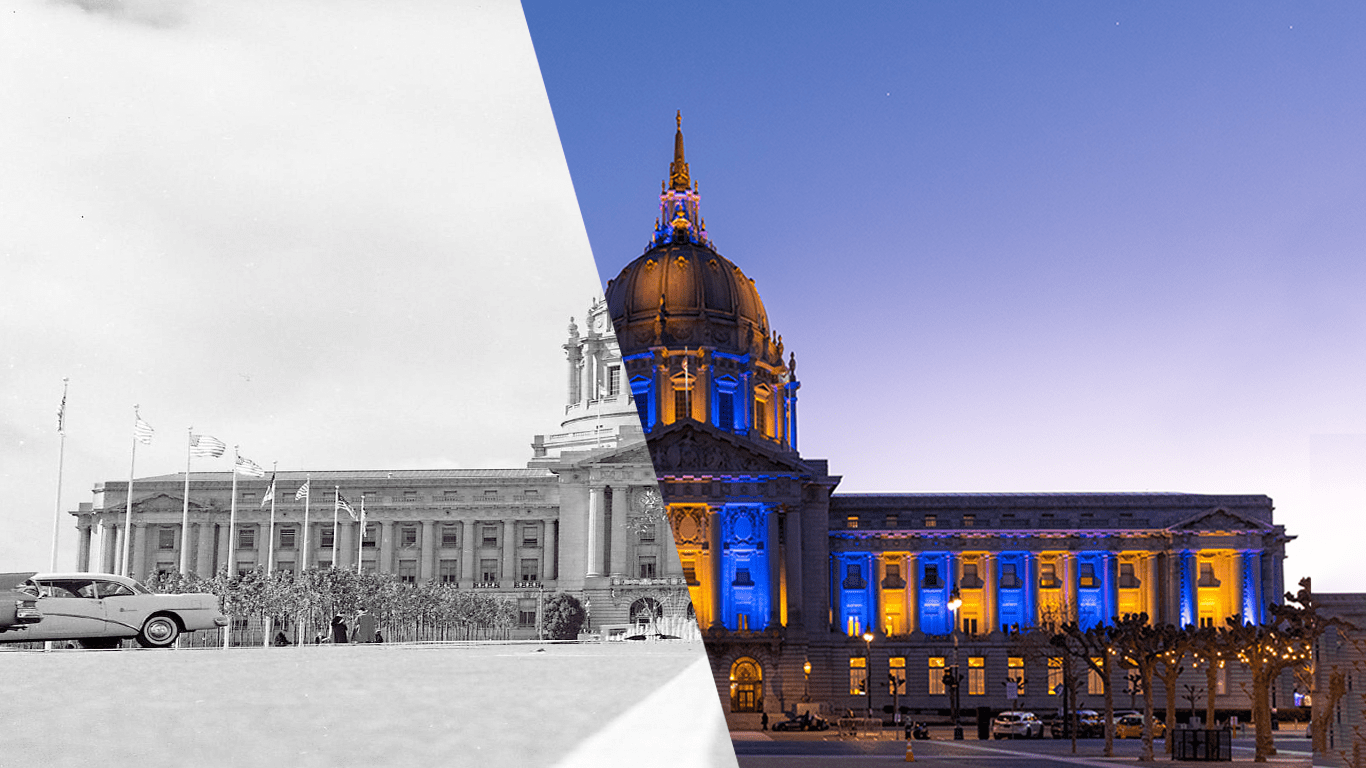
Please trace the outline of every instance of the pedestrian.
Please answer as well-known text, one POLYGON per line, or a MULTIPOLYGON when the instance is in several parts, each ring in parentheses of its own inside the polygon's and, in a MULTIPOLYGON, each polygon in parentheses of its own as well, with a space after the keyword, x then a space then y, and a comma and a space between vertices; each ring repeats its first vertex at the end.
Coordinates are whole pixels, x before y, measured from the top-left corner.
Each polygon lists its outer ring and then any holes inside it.
POLYGON ((374 616, 368 613, 364 607, 359 607, 355 627, 354 638, 355 642, 362 643, 373 643, 377 629, 374 616))
POLYGON ((374 637, 374 643, 383 643, 384 639, 380 631, 376 630, 374 637))
POLYGON ((336 614, 332 620, 331 625, 332 642, 335 644, 346 644, 348 641, 348 629, 341 614, 336 614))
POLYGON ((767 713, 763 712, 761 715, 761 731, 767 731, 768 729, 769 719, 767 713))
POLYGON ((290 641, 289 641, 283 628, 277 629, 277 630, 273 639, 273 645, 277 647, 282 647, 291 645, 290 641))

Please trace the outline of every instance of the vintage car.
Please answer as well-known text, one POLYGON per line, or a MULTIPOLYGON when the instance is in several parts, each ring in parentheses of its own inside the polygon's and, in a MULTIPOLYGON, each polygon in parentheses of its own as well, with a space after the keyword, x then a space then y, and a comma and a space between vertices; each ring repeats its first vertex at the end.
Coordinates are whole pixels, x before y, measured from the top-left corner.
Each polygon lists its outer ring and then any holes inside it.
POLYGON ((38 610, 36 596, 29 593, 18 591, 18 587, 30 577, 29 573, 0 574, 0 636, 9 631, 17 630, 42 620, 42 613, 38 610))
MULTIPOLYGON (((1119 738, 1141 738, 1144 719, 1142 714, 1128 715, 1120 718, 1115 727, 1115 735, 1119 738)), ((1153 733, 1153 738, 1161 738, 1166 730, 1162 721, 1154 718, 1152 725, 1153 733)))
POLYGON ((74 641, 87 648, 116 648, 124 638, 134 638, 144 647, 157 648, 171 646, 181 633, 225 627, 228 619, 220 612, 217 597, 208 593, 154 594, 132 578, 110 574, 86 573, 29 573, 8 575, 26 577, 14 588, 19 592, 33 596, 43 620, 0 634, 0 643, 43 641, 74 641))
POLYGON ((1036 717, 1034 713, 1021 711, 1007 711, 999 714, 992 721, 990 727, 991 736, 995 739, 1010 738, 1041 738, 1043 733, 1043 722, 1036 717))

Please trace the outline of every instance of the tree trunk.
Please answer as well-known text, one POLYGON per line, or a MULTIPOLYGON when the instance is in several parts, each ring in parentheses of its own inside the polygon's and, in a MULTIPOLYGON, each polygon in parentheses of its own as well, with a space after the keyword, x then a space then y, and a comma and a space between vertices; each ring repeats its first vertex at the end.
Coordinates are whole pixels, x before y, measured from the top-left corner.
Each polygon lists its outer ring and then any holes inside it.
POLYGON ((1215 721, 1215 706, 1218 676, 1218 668, 1211 663, 1206 669, 1207 695, 1205 719, 1205 728, 1213 728, 1215 721))
POLYGON ((1264 670, 1256 669, 1253 675, 1253 711, 1255 722, 1255 751, 1254 762, 1267 762, 1268 756, 1274 754, 1274 739, 1271 731, 1270 686, 1269 675, 1264 670))
POLYGON ((1142 749, 1139 762, 1155 762, 1153 743, 1153 712, 1154 706, 1152 688, 1153 669, 1151 664, 1140 668, 1141 683, 1144 700, 1144 723, 1142 731, 1142 749))
POLYGON ((1105 720, 1104 724, 1105 744, 1104 756, 1113 758, 1114 752, 1114 716, 1113 693, 1110 677, 1110 660, 1108 652, 1103 659, 1102 668, 1105 672, 1102 676, 1103 692, 1105 704, 1105 720))
POLYGON ((1171 754, 1173 750, 1173 739, 1172 732, 1175 728, 1177 711, 1176 692, 1176 682, 1178 675, 1168 673, 1162 676, 1165 693, 1165 716, 1164 749, 1166 754, 1171 754))

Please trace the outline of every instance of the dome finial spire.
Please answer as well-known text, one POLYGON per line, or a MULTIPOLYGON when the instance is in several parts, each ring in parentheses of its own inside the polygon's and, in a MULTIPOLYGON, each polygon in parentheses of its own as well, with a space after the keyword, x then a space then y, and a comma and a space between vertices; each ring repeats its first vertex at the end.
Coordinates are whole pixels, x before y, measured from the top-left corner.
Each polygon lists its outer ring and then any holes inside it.
POLYGON ((683 136, 681 130, 681 109, 676 114, 676 122, 677 128, 675 138, 674 157, 670 167, 670 189, 682 191, 687 191, 690 185, 688 165, 685 160, 683 136))

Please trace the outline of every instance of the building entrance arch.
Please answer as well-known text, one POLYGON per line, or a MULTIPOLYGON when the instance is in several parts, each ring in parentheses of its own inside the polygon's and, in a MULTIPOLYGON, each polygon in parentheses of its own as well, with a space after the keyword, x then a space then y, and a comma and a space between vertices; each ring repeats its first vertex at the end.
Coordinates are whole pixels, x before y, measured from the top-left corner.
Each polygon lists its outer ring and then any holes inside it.
POLYGON ((762 667, 754 658, 743 657, 736 660, 732 665, 730 672, 731 712, 762 712, 763 698, 762 667))

